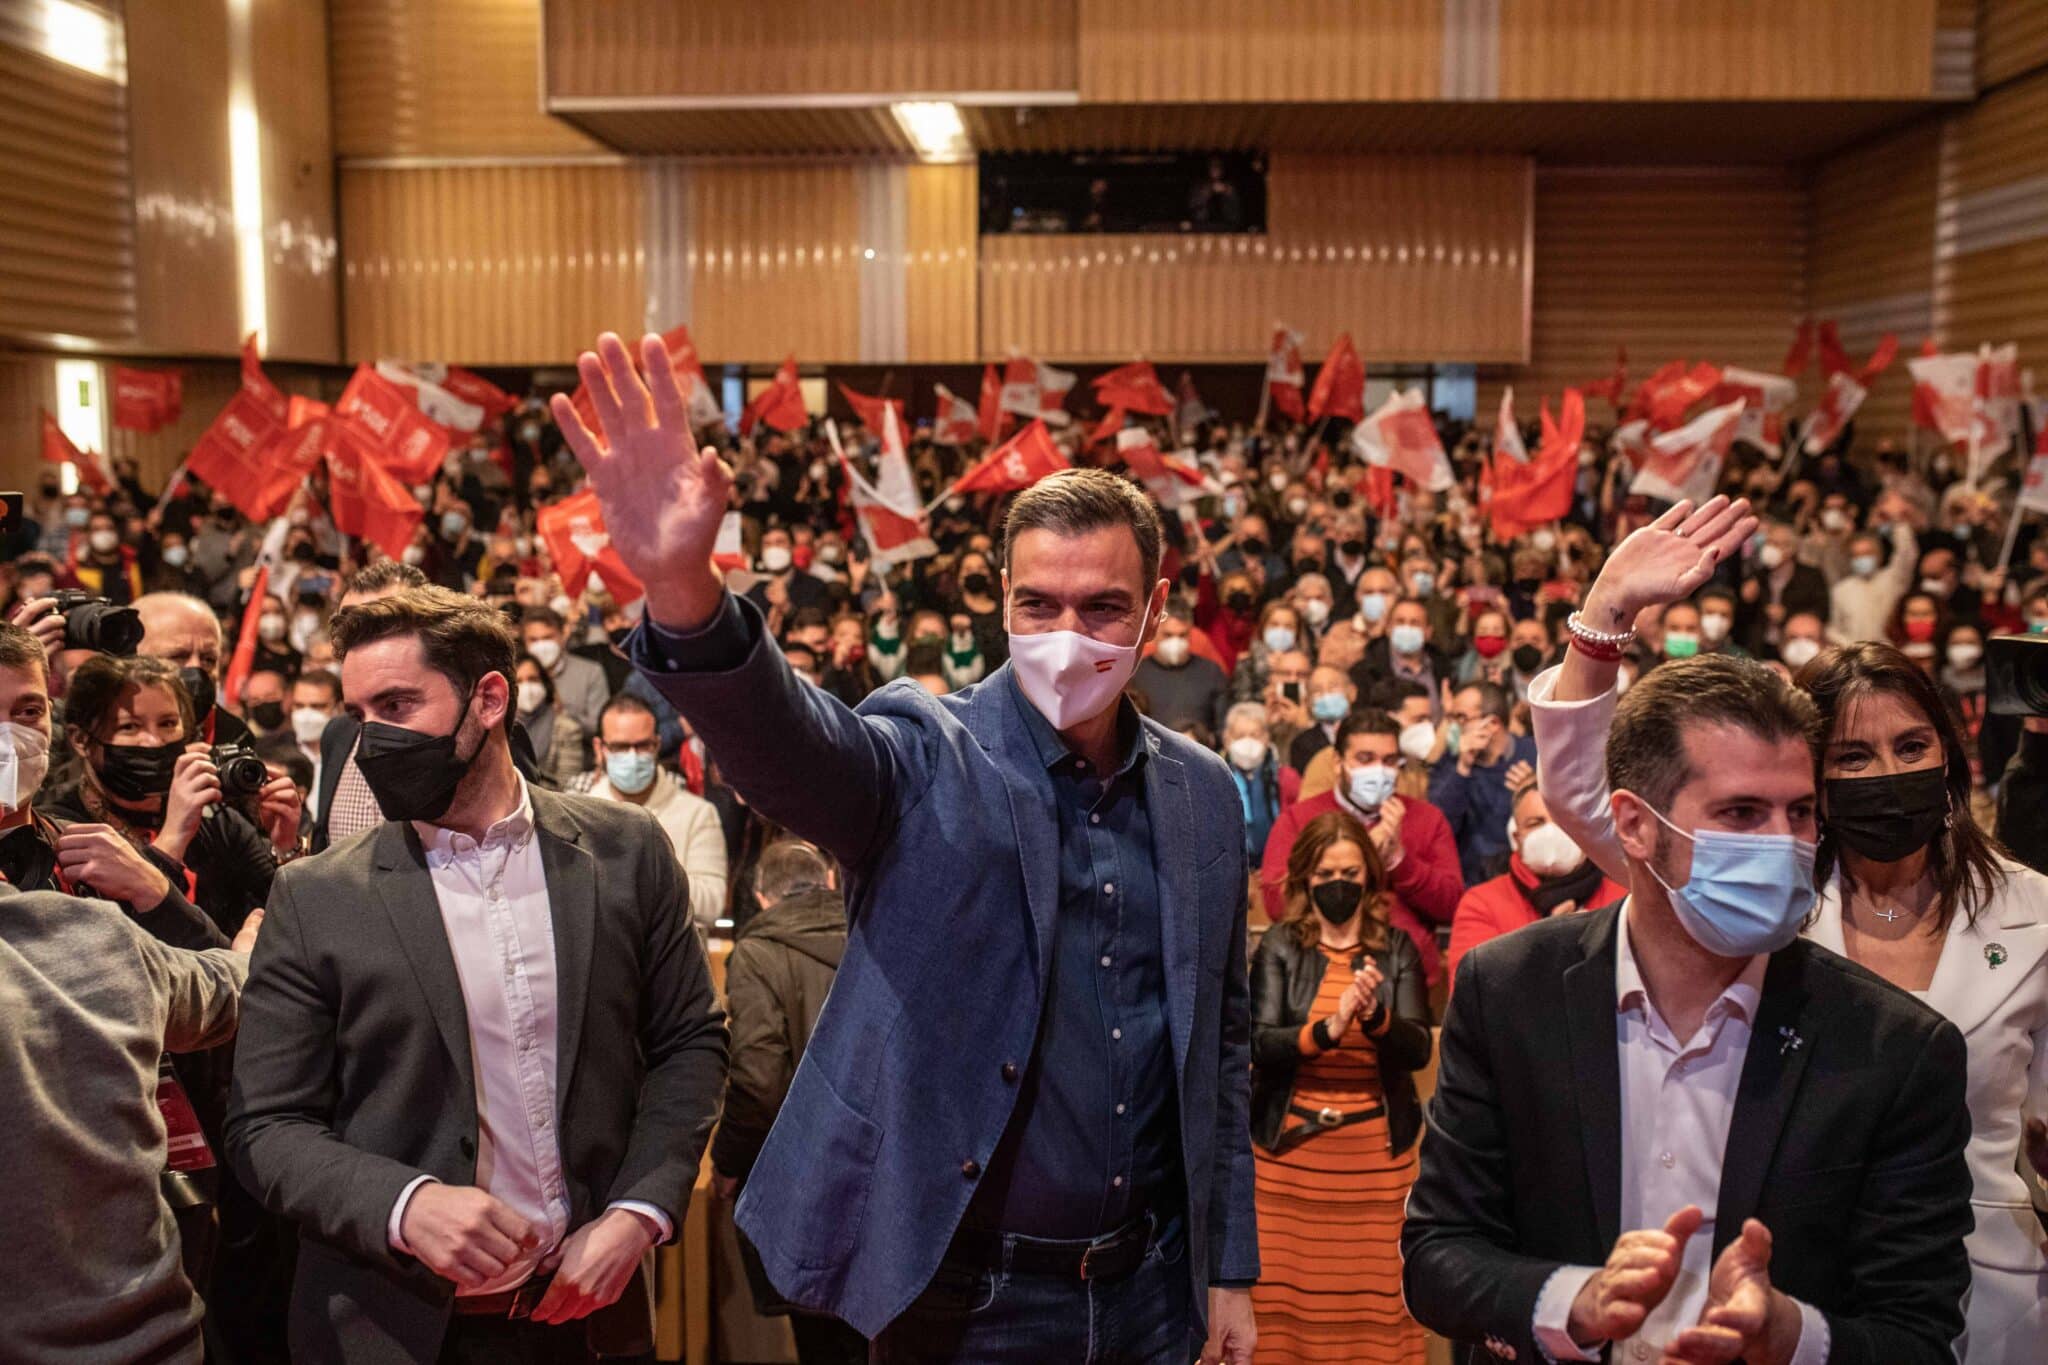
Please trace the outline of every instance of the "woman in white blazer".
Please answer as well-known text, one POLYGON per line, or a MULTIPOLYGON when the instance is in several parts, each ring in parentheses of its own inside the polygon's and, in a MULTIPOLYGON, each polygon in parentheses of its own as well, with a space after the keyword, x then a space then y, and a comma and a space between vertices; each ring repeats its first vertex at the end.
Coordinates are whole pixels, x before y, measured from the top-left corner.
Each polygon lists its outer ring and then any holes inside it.
MULTIPOLYGON (((1968 1045, 1974 1230, 1966 1242, 1974 1273, 1960 1358, 1967 1365, 2037 1365, 2048 1360, 2048 1238, 2036 1210, 2048 1202, 2048 969, 2048 879, 2012 860, 1970 821, 1970 769, 1957 724, 1924 674, 1889 645, 1866 642, 1825 651, 1800 671, 1795 682, 1815 698, 1824 724, 1821 841, 1815 869, 1821 896, 1804 934, 1909 991, 1958 1025, 1968 1045)), ((1613 833, 1603 753, 1617 697, 1612 649, 1641 609, 1685 598, 1755 529, 1745 505, 1717 498, 1695 513, 1683 503, 1618 546, 1585 599, 1573 645, 1565 663, 1535 678, 1528 691, 1541 758, 1539 783, 1553 819, 1611 876, 1626 877, 1626 862, 1613 833)))

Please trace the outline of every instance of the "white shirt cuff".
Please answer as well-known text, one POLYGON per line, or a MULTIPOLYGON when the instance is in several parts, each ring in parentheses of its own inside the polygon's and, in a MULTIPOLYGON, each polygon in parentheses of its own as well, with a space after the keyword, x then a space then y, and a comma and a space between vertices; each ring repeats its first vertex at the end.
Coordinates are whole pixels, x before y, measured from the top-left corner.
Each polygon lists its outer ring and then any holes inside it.
POLYGON ((1546 1282, 1537 1300, 1533 1322, 1533 1334, 1539 1347, 1550 1362, 1599 1361, 1601 1348, 1607 1343, 1598 1343, 1589 1351, 1576 1344, 1571 1338, 1568 1327, 1571 1308, 1581 1290, 1601 1268, 1565 1265, 1556 1270, 1546 1282))
POLYGON ((623 1209, 639 1215, 654 1223, 660 1231, 659 1245, 664 1245, 674 1240, 675 1233, 672 1221, 666 1213, 657 1207, 643 1201, 621 1200, 609 1204, 607 1209, 623 1209))
POLYGON ((1801 1334, 1790 1361, 1790 1365, 1826 1365, 1831 1349, 1831 1330, 1824 1314, 1809 1304, 1793 1299, 1801 1315, 1801 1334))
POLYGON ((422 1174, 411 1181, 403 1188, 394 1203, 387 1222, 387 1240, 392 1249, 411 1255, 411 1249, 404 1239, 401 1231, 403 1216, 413 1195, 419 1187, 434 1180, 434 1176, 422 1174))

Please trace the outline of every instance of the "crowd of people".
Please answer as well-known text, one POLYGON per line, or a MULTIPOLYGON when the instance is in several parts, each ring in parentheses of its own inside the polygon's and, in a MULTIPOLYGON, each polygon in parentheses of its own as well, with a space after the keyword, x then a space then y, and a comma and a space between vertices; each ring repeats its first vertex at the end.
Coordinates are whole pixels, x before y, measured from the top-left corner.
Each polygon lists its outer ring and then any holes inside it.
POLYGON ((1060 438, 1075 470, 1004 497, 948 492, 978 454, 917 427, 907 444, 935 553, 885 565, 822 431, 694 432, 614 339, 581 361, 597 421, 535 397, 464 443, 416 492, 422 516, 396 557, 339 534, 316 474, 285 511, 281 555, 258 574, 264 530, 204 483, 67 492, 54 465, 9 531, 0 629, 0 878, 120 907, 64 927, 58 897, 0 900, 7 1032, 58 1012, 58 994, 113 1012, 55 1053, 23 1041, 2 1088, 42 1094, 31 1201, 65 1237, 16 1247, 39 1265, 34 1311, 0 1309, 0 1357, 44 1360, 590 1359, 649 1351, 643 1251, 673 1237, 708 1146, 764 1311, 790 1313, 802 1360, 1422 1361, 1425 1327, 1503 1358, 1595 1359, 1608 1342, 1651 1341, 1669 1360, 2048 1359, 2048 722, 1987 707, 1987 642, 2048 631, 2048 534, 2006 552, 2017 470, 1965 479, 1949 453, 1858 443, 1853 429, 1815 457, 1739 446, 1702 508, 1628 492, 1632 463, 1593 433, 1566 516, 1502 540, 1487 512, 1488 434, 1438 414, 1453 486, 1388 496, 1340 431, 1282 421, 1217 420, 1177 434, 1211 491, 1162 510, 1082 426, 1060 438), (536 517, 586 487, 643 597, 594 576, 572 595, 536 517), (146 1248, 64 1208, 81 1198, 148 1209, 146 1248), (65 1114, 28 1077, 105 1068, 65 1114), (710 537, 728 509, 741 514, 743 568, 713 570, 710 537), (170 1052, 155 1130, 127 1097, 170 1052), (721 1000, 708 944, 733 939, 721 1000))

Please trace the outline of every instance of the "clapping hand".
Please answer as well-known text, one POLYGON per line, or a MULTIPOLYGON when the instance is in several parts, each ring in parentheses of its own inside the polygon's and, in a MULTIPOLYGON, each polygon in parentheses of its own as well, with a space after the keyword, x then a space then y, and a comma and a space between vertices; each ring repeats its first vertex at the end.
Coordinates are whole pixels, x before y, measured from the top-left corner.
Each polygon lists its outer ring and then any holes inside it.
POLYGON ((1761 1222, 1751 1218, 1717 1259, 1710 1276, 1707 1303, 1698 1325, 1683 1330, 1667 1344, 1661 1365, 1720 1365, 1742 1359, 1760 1362, 1788 1360, 1798 1343, 1802 1324, 1799 1310, 1789 1299, 1773 1290, 1768 1274, 1773 1237, 1761 1222))
POLYGON ((1570 1310, 1567 1329, 1573 1341, 1586 1349, 1633 1335, 1670 1291, 1683 1264, 1685 1243, 1700 1229, 1705 1217, 1698 1207, 1690 1204, 1672 1215, 1661 1230, 1640 1230, 1624 1233, 1616 1242, 1604 1266, 1584 1283, 1570 1310))

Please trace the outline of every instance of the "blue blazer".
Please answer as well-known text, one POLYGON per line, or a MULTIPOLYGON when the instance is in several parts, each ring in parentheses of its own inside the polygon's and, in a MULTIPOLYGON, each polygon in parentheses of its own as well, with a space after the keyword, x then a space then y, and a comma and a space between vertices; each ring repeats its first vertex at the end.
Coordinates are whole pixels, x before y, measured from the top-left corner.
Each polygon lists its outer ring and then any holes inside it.
MULTIPOLYGON (((1026 704, 1007 667, 961 692, 935 699, 914 681, 896 680, 852 710, 794 675, 749 603, 735 602, 753 641, 743 660, 725 672, 669 672, 643 629, 629 653, 695 728, 729 783, 764 814, 834 854, 846 868, 849 941, 835 984, 738 1207, 737 1222, 758 1248, 775 1288, 797 1305, 835 1314, 871 1337, 901 1314, 930 1281, 1008 1124, 1038 1031, 1059 890, 1055 798, 1018 708, 1026 704)), ((1255 1280, 1259 1271, 1248 1111, 1250 1036, 1245 920, 1248 878, 1240 799, 1220 757, 1147 720, 1145 778, 1161 897, 1167 1011, 1176 1072, 1188 1226, 1190 1293, 1203 1320, 1211 1283, 1255 1280)))

